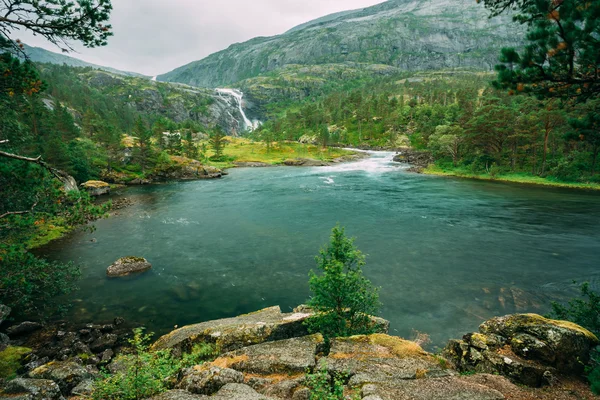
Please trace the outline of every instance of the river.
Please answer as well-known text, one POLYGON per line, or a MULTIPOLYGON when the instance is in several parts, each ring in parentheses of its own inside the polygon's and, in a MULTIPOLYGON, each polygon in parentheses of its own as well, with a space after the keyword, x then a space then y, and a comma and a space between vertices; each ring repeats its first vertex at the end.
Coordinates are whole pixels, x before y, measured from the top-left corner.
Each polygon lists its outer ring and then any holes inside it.
POLYGON ((107 219, 97 221, 95 233, 75 233, 44 248, 41 252, 53 259, 75 261, 82 266, 81 290, 68 299, 74 306, 67 317, 72 321, 102 321, 121 315, 133 324, 141 324, 160 334, 176 326, 236 315, 275 305, 287 311, 308 299, 308 271, 315 266, 314 258, 337 222, 345 226, 349 235, 357 237, 356 244, 368 257, 364 272, 381 290, 382 316, 391 321, 391 333, 411 339, 418 331, 430 335, 433 348, 473 330, 486 318, 517 312, 548 312, 550 300, 562 300, 577 293, 571 281, 589 281, 600 291, 600 234, 600 196, 594 193, 417 175, 392 162, 393 153, 375 152, 366 160, 329 167, 303 168, 285 167, 230 169, 230 175, 220 180, 185 182, 127 189, 125 195, 134 200, 134 205, 107 219), (153 265, 153 271, 140 276, 113 280, 106 279, 106 266, 126 255, 145 256, 153 265))

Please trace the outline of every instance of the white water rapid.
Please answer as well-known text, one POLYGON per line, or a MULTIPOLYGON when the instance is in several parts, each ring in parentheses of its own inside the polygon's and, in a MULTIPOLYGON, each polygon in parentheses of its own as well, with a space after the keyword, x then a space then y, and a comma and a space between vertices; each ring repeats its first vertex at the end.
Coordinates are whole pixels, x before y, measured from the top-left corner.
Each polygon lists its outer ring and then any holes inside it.
POLYGON ((255 120, 251 122, 246 115, 243 109, 243 92, 236 89, 227 89, 219 88, 215 89, 218 94, 227 101, 227 103, 233 106, 237 106, 242 117, 243 118, 244 130, 252 132, 256 129, 261 125, 260 121, 255 120), (233 97, 235 105, 230 102, 233 97), (226 95, 227 97, 226 99, 221 95, 226 95))

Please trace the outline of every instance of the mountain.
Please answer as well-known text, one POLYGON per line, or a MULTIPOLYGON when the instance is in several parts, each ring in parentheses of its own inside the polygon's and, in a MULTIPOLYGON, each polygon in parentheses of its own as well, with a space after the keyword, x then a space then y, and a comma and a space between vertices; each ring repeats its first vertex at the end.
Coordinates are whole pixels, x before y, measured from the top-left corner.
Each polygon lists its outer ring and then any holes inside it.
POLYGON ((408 71, 465 68, 490 71, 496 63, 500 48, 507 46, 520 46, 518 39, 521 28, 513 23, 511 17, 505 15, 489 20, 487 10, 473 0, 391 0, 368 8, 334 14, 301 25, 281 35, 270 37, 258 37, 244 43, 233 44, 227 49, 211 55, 202 60, 190 63, 158 77, 162 81, 179 82, 202 87, 219 87, 262 75, 291 64, 308 65, 351 63, 384 64, 408 71))
POLYGON ((61 65, 66 65, 72 67, 90 67, 94 69, 102 70, 118 74, 119 75, 144 77, 144 75, 133 72, 122 71, 112 68, 89 63, 76 58, 53 52, 37 47, 33 47, 25 45, 24 49, 25 53, 31 61, 38 63, 47 63, 61 65))

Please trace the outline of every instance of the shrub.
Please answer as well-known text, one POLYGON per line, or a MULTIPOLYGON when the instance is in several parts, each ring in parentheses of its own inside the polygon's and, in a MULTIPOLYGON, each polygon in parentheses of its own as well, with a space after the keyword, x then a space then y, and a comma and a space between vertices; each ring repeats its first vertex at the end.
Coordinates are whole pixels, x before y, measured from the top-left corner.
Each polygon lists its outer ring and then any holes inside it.
POLYGON ((134 329, 134 337, 128 341, 132 346, 131 353, 118 357, 116 362, 126 367, 113 375, 103 372, 100 379, 95 382, 92 399, 97 400, 136 400, 148 398, 168 390, 170 386, 169 378, 177 374, 181 367, 181 362, 172 357, 170 350, 152 352, 148 351, 148 344, 152 335, 144 334, 143 328, 134 329))
POLYGON ((332 337, 373 333, 374 324, 369 316, 377 313, 380 305, 378 291, 367 278, 363 276, 362 267, 365 263, 365 257, 354 245, 354 239, 345 237, 344 228, 337 226, 332 230, 330 245, 320 251, 320 255, 316 257, 317 265, 322 274, 311 271, 309 283, 312 294, 309 305, 316 311, 316 315, 307 320, 308 327, 311 332, 320 332, 328 339, 332 337))
MULTIPOLYGON (((550 317, 574 322, 588 329, 597 336, 600 336, 600 294, 592 291, 588 283, 583 283, 580 287, 581 297, 570 300, 566 306, 555 302, 552 303, 552 311, 550 317)), ((590 363, 586 368, 587 375, 593 392, 600 395, 600 352, 597 348, 592 351, 590 363)))
MULTIPOLYGON (((310 400, 343 400, 348 399, 344 395, 344 382, 348 377, 344 375, 331 377, 327 370, 325 363, 321 363, 320 367, 312 374, 306 374, 306 385, 310 391, 310 400)), ((357 393, 348 398, 354 400, 360 398, 357 393)))

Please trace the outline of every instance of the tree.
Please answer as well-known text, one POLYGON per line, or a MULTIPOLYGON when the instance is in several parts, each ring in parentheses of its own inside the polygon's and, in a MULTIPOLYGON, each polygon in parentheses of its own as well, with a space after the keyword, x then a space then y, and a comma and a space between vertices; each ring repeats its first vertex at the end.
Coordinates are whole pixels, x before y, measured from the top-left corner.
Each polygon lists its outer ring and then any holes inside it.
POLYGON ((151 144, 150 140, 152 136, 152 131, 148 129, 141 117, 138 117, 135 127, 135 133, 137 140, 137 149, 138 157, 143 174, 148 164, 148 163, 151 152, 151 144))
POLYGON ((377 313, 380 305, 378 291, 367 278, 363 276, 362 268, 365 264, 365 256, 354 246, 354 239, 345 237, 345 229, 337 225, 332 231, 329 245, 320 251, 320 255, 316 257, 317 267, 322 273, 318 274, 311 270, 309 284, 312 294, 308 304, 317 312, 315 316, 309 319, 308 323, 309 329, 313 332, 321 332, 326 338, 372 333, 374 328, 372 320, 369 316, 377 313))
POLYGON ((225 133, 220 127, 216 127, 210 134, 209 143, 211 147, 215 154, 210 158, 215 161, 221 161, 223 158, 223 152, 227 142, 226 138, 225 133))
POLYGON ((121 135, 117 129, 113 125, 107 124, 103 124, 99 129, 97 133, 96 138, 106 152, 107 167, 108 173, 112 173, 112 167, 115 161, 118 159, 119 151, 121 147, 121 135))
POLYGON ((451 156, 455 167, 460 156, 460 146, 464 138, 464 132, 463 128, 456 126, 441 125, 436 127, 435 132, 429 139, 429 147, 435 152, 442 154, 447 154, 451 156))
POLYGON ((19 41, 13 42, 11 36, 14 31, 27 30, 44 38, 66 52, 72 50, 69 40, 81 42, 85 47, 96 47, 106 45, 108 37, 112 36, 111 25, 105 24, 109 19, 112 9, 111 0, 78 0, 74 1, 62 0, 4 0, 0 5, 0 48, 12 47, 18 49, 23 47, 19 41))
POLYGON ((527 26, 527 44, 522 52, 509 48, 502 49, 500 60, 503 64, 497 66, 498 75, 495 85, 499 87, 534 94, 541 98, 552 98, 571 99, 581 103, 600 95, 600 2, 596 1, 572 0, 484 0, 484 4, 492 11, 492 15, 497 15, 509 9, 516 10, 515 20, 527 26))

